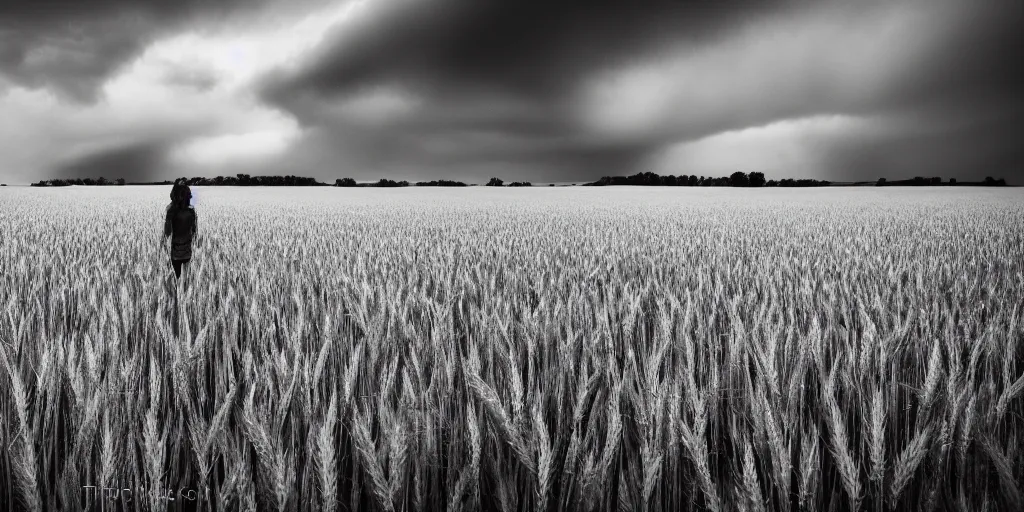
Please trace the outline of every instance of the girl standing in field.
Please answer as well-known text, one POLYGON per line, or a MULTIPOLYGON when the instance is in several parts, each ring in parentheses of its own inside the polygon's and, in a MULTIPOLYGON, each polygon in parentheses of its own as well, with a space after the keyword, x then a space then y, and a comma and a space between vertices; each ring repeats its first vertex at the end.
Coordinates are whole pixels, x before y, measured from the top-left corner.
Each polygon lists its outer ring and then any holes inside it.
POLYGON ((174 184, 171 193, 171 203, 167 209, 164 228, 164 237, 171 237, 171 258, 176 277, 180 278, 182 266, 190 261, 192 253, 192 243, 197 232, 197 218, 196 213, 190 202, 192 196, 189 187, 183 184, 174 184))

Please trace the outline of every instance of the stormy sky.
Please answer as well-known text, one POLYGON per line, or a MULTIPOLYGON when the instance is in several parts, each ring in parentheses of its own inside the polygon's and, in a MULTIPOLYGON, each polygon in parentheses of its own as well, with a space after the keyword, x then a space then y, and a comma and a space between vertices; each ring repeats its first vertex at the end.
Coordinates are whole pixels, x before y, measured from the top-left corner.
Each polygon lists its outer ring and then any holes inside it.
POLYGON ((332 183, 335 178, 486 181, 489 176, 538 182, 581 181, 645 171, 720 176, 738 171, 763 172, 770 178, 814 178, 844 181, 931 176, 969 180, 993 176, 1024 185, 1022 78, 1024 3, 1011 0, 837 0, 813 1, 725 0, 551 0, 544 2, 473 0, 5 0, 0 6, 0 182, 15 183, 62 177, 122 177, 132 181, 235 174, 312 176, 332 183))

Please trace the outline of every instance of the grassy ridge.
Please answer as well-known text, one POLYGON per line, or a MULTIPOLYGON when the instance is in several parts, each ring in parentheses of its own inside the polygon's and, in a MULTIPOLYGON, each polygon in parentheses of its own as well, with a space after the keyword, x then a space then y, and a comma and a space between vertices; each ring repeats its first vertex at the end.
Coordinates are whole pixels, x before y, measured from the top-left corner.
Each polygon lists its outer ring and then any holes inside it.
POLYGON ((770 196, 725 190, 689 195, 654 190, 612 195, 595 188, 527 198, 504 191, 423 190, 394 202, 386 191, 323 189, 291 196, 267 190, 232 196, 211 188, 198 208, 203 227, 184 285, 175 286, 157 235, 166 191, 23 189, 0 207, 0 294, 0 440, 0 509, 36 511, 116 504, 127 509, 398 510, 1021 510, 1024 458, 1024 209, 1013 191, 925 193, 835 190, 770 196), (82 486, 132 488, 133 494, 96 496, 82 486), (195 500, 160 497, 183 489, 195 489, 195 500))

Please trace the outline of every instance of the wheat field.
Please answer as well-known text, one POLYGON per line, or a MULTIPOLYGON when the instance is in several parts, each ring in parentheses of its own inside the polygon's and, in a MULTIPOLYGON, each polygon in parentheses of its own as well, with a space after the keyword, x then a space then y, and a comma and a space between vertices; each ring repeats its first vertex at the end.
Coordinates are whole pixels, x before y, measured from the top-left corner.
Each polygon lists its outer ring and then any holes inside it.
POLYGON ((1016 189, 777 189, 579 188, 483 189, 197 188, 199 231, 192 264, 176 285, 160 231, 170 186, 0 190, 0 475, 0 510, 534 511, 659 510, 1024 510, 1024 193, 1016 189))

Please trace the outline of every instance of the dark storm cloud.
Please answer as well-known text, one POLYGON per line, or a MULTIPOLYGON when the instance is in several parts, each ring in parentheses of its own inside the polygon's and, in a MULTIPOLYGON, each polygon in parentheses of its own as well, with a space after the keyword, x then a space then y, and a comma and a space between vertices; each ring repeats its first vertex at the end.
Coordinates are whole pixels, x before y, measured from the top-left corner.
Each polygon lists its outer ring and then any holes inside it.
POLYGON ((0 5, 0 75, 5 75, 14 83, 29 87, 49 87, 66 99, 86 103, 96 100, 97 89, 106 78, 134 56, 156 37, 202 19, 213 19, 226 16, 240 9, 254 9, 270 0, 224 0, 4 0, 0 5))
POLYGON ((155 141, 146 141, 97 150, 80 157, 69 160, 53 168, 53 178, 97 178, 101 176, 111 181, 122 177, 128 182, 144 182, 161 180, 160 172, 168 147, 166 143, 155 141))
POLYGON ((88 102, 94 100, 96 90, 102 83, 103 79, 138 51, 145 37, 141 27, 123 27, 114 31, 97 30, 88 36, 49 35, 49 36, 0 34, 6 49, 0 56, 0 73, 5 73, 17 84, 33 88, 49 86, 65 98, 81 102, 88 102))
MULTIPOLYGON (((300 146, 310 154, 336 155, 355 167, 414 168, 419 164, 427 174, 446 168, 521 164, 521 172, 545 173, 550 180, 636 172, 652 152, 671 144, 787 119, 824 115, 912 118, 946 127, 940 134, 914 128, 861 151, 884 148, 883 166, 895 177, 920 173, 931 161, 921 153, 943 144, 975 159, 1018 168, 1022 157, 1006 144, 1011 136, 958 121, 1019 105, 1022 6, 1019 2, 922 0, 803 3, 738 1, 644 2, 501 2, 384 0, 364 5, 358 20, 344 24, 299 67, 271 76, 263 86, 263 98, 286 109, 318 134, 300 146), (580 88, 606 72, 636 64, 659 54, 714 52, 721 47, 720 59, 681 68, 652 88, 655 95, 672 88, 687 91, 638 120, 633 131, 599 133, 578 118, 580 88), (370 123, 335 105, 353 101, 382 87, 402 90, 420 101, 401 115, 380 117, 370 123), (755 50, 759 44, 732 46, 742 29, 756 35, 762 21, 803 33, 805 24, 826 27, 805 39, 787 43, 785 32, 765 32, 762 54, 755 50), (879 47, 868 34, 891 19, 903 20, 894 33, 877 29, 891 46, 879 47), (498 108, 488 116, 488 102, 518 104, 523 112, 498 108), (464 134, 476 130, 492 135, 475 140, 464 134), (450 114, 450 110, 483 112, 480 116, 450 114), (700 98, 686 93, 691 89, 705 94, 700 98)), ((851 163, 844 155, 863 141, 850 140, 818 152, 837 158, 818 171, 826 177, 851 163)), ((633 92, 613 90, 611 99, 626 106, 645 101, 643 88, 633 92)))
POLYGON ((388 0, 364 6, 369 10, 359 22, 344 25, 295 72, 271 76, 264 88, 264 97, 292 112, 304 125, 322 127, 319 136, 345 148, 344 155, 356 168, 422 169, 424 174, 458 175, 460 167, 506 167, 537 180, 552 175, 579 177, 633 166, 654 146, 646 141, 596 141, 578 132, 567 110, 568 96, 589 73, 630 61, 636 54, 678 40, 700 41, 762 12, 774 9, 782 2, 744 1, 651 1, 645 2, 564 0, 549 2, 475 2, 467 0, 420 2, 388 0), (344 116, 325 114, 322 104, 363 94, 381 85, 398 87, 426 100, 412 115, 371 129, 344 116))
POLYGON ((271 88, 271 95, 305 90, 327 95, 342 93, 377 81, 406 82, 423 89, 486 88, 535 97, 560 94, 576 83, 582 73, 624 61, 660 42, 684 40, 698 41, 756 14, 776 8, 784 2, 756 0, 611 0, 594 2, 589 0, 555 0, 544 2, 451 0, 420 2, 407 0, 384 0, 364 6, 371 11, 362 25, 340 27, 332 40, 313 59, 313 64, 271 88))
POLYGON ((1020 143, 1020 134, 1024 128, 1024 77, 1020 63, 1024 61, 1024 3, 982 0, 967 6, 963 5, 932 30, 943 35, 916 63, 903 71, 903 80, 865 109, 870 114, 890 114, 911 119, 910 127, 887 138, 869 137, 843 141, 828 150, 834 173, 858 179, 885 177, 937 176, 967 180, 979 180, 986 176, 1004 177, 1014 184, 1024 185, 1024 148, 1020 143))
MULTIPOLYGON (((914 107, 930 110, 973 108, 985 108, 1007 102, 1021 104, 1019 91, 1024 90, 1024 74, 1021 69, 1024 51, 1024 3, 999 0, 980 0, 973 2, 962 2, 951 10, 955 12, 941 20, 932 30, 942 35, 923 57, 903 71, 904 80, 895 85, 884 101, 878 102, 880 107, 895 109, 914 107)), ((939 2, 935 8, 945 8, 951 2, 939 2)))
POLYGON ((1024 156, 1016 143, 1021 110, 1024 4, 1002 0, 828 0, 817 2, 746 0, 633 1, 371 0, 176 0, 19 1, 0 4, 0 130, 3 165, 34 172, 60 160, 66 170, 89 169, 91 161, 149 163, 155 168, 204 165, 207 172, 278 172, 281 168, 321 177, 429 179, 454 178, 478 182, 496 173, 509 180, 566 181, 653 169, 682 175, 749 165, 779 178, 791 173, 827 178, 875 179, 946 173, 964 180, 966 173, 1019 175, 1024 156), (158 140, 162 143, 132 143, 64 161, 83 147, 108 147, 122 133, 134 140, 158 140), (105 101, 95 102, 100 87, 128 62, 138 66, 110 85, 105 101), (284 141, 280 155, 254 147, 274 132, 284 141), (148 45, 167 38, 143 59, 134 60, 148 45), (66 142, 55 152, 48 141, 58 135, 66 142), (277 41, 271 47, 252 44, 265 36, 277 41), (75 102, 57 102, 41 86, 75 102), (261 73, 278 61, 282 67, 267 75, 261 73), (328 35, 305 51, 327 26, 328 35))
POLYGON ((557 113, 559 106, 528 97, 507 101, 493 94, 469 95, 435 94, 428 99, 397 107, 358 94, 334 104, 304 94, 285 102, 293 114, 308 127, 302 142, 287 152, 281 164, 317 172, 325 171, 328 178, 339 172, 358 179, 375 179, 384 173, 395 179, 448 178, 476 182, 483 175, 501 171, 514 173, 518 179, 540 181, 556 174, 566 179, 586 179, 598 169, 623 169, 633 165, 655 146, 647 141, 601 140, 579 132, 567 115, 557 113))

